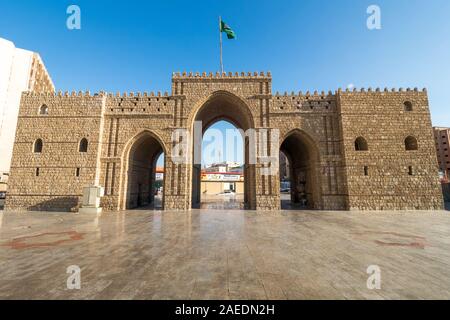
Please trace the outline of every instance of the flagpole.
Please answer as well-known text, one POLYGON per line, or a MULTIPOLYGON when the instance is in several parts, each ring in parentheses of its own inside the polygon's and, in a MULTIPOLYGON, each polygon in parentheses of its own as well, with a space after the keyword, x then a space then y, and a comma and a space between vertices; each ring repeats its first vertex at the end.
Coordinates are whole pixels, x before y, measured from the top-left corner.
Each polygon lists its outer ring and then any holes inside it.
POLYGON ((221 20, 221 16, 219 16, 219 26, 220 42, 220 63, 221 71, 222 75, 224 71, 223 62, 223 57, 222 40, 222 31, 221 24, 222 26, 221 20))

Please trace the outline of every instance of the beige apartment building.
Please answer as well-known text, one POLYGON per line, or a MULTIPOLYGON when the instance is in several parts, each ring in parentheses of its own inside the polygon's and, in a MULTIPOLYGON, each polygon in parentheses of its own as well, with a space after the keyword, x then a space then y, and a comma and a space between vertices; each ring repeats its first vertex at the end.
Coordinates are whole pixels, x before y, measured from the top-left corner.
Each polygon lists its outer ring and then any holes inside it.
POLYGON ((54 92, 55 88, 52 81, 40 56, 34 52, 22 49, 16 48, 13 42, 0 38, 0 191, 5 191, 9 173, 19 111, 21 97, 23 91, 30 92, 40 93, 47 92, 54 92))
POLYGON ((444 181, 448 181, 449 177, 450 167, 450 128, 442 127, 434 127, 434 134, 436 149, 438 163, 441 174, 444 181))

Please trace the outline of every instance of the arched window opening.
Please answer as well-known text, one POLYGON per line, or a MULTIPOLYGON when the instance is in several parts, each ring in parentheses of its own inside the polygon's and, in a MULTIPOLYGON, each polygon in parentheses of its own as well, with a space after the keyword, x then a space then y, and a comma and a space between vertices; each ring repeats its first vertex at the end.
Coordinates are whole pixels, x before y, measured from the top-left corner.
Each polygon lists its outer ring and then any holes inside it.
POLYGON ((355 141, 355 151, 368 151, 368 145, 366 140, 362 137, 358 137, 355 141))
POLYGON ((79 148, 79 152, 86 153, 88 150, 88 140, 85 138, 84 138, 80 141, 79 148))
POLYGON ((42 115, 48 115, 48 109, 49 109, 47 105, 46 106, 45 104, 41 106, 40 109, 39 114, 42 115))
POLYGON ((406 151, 411 151, 418 150, 418 143, 416 138, 412 136, 408 136, 405 140, 405 147, 406 151))
POLYGON ((406 101, 405 103, 404 101, 404 111, 409 112, 413 111, 413 106, 411 102, 410 101, 406 101))
POLYGON ((43 145, 43 143, 42 139, 37 139, 34 144, 34 148, 33 149, 34 153, 42 153, 43 145))

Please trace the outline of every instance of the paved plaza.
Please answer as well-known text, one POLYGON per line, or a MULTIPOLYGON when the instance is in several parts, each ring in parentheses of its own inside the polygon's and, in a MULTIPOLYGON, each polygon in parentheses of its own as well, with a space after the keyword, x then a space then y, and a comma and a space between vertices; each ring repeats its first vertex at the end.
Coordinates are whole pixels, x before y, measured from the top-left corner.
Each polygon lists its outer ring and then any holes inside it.
POLYGON ((340 212, 294 211, 264 212, 236 210, 216 210, 202 209, 189 212, 166 212, 141 210, 102 214, 98 216, 66 213, 0 213, 0 299, 435 299, 450 299, 450 215, 446 212, 340 212), (67 268, 74 265, 81 267, 81 290, 67 290, 67 268), (367 267, 377 264, 381 271, 381 290, 367 289, 367 267))

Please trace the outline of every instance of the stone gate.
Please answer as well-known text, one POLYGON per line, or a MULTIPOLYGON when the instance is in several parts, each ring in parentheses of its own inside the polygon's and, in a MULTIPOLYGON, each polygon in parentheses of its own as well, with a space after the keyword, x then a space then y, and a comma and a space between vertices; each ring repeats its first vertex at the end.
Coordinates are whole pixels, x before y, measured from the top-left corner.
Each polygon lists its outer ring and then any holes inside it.
MULTIPOLYGON (((172 93, 166 93, 74 93, 23 93, 15 142, 6 210, 78 210, 83 187, 90 185, 102 185, 106 192, 101 205, 108 210, 124 210, 152 201, 151 187, 156 159, 163 151, 165 158, 163 209, 168 210, 188 210, 197 206, 200 199, 199 188, 200 166, 192 162, 200 151, 192 139, 218 120, 227 120, 242 130, 268 133, 266 140, 245 138, 245 201, 247 208, 259 210, 276 210, 280 208, 280 185, 278 173, 269 175, 263 173, 266 167, 275 164, 257 158, 255 162, 250 161, 254 151, 263 149, 270 154, 285 153, 291 165, 293 191, 299 184, 304 187, 310 209, 331 210, 441 209, 443 205, 426 90, 409 89, 405 90, 369 89, 290 94, 272 93, 272 78, 270 73, 186 74, 175 73, 172 78, 172 93), (174 161, 176 143, 185 143, 189 148, 186 162, 174 161), (174 141, 174 132, 181 129, 191 134, 188 141, 174 141), (201 121, 200 133, 193 129, 195 121, 201 121), (278 141, 270 141, 272 131, 277 131, 278 141)), ((294 191, 291 199, 297 200, 294 191)))

